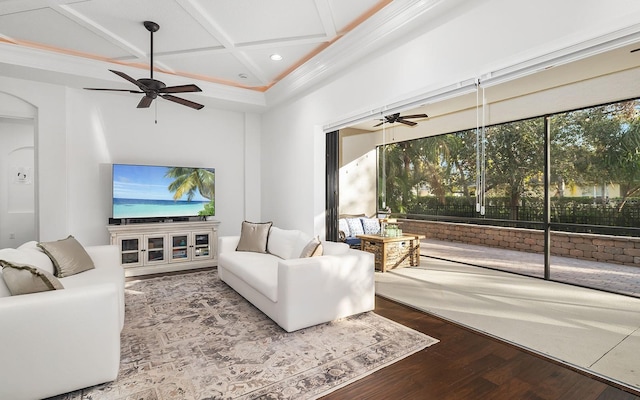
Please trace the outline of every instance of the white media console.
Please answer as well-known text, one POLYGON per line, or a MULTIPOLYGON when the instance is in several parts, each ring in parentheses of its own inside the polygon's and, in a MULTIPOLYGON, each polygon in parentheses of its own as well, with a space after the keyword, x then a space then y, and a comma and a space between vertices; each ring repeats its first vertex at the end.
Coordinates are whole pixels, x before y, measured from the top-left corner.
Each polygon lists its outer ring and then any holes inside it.
POLYGON ((119 225, 108 225, 108 229, 111 239, 111 244, 118 245, 121 264, 125 269, 125 276, 133 276, 217 266, 217 246, 219 221, 195 221, 191 222, 142 223, 119 225))

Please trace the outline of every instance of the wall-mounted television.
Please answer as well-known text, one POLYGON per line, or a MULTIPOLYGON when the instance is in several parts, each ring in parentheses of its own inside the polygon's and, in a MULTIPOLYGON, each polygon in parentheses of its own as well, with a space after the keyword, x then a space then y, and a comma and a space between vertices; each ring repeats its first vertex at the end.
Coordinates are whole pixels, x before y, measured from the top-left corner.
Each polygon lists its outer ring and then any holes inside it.
POLYGON ((135 219, 189 217, 198 216, 204 209, 215 210, 215 169, 171 166, 121 164, 113 164, 112 171, 112 218, 117 219, 135 219))

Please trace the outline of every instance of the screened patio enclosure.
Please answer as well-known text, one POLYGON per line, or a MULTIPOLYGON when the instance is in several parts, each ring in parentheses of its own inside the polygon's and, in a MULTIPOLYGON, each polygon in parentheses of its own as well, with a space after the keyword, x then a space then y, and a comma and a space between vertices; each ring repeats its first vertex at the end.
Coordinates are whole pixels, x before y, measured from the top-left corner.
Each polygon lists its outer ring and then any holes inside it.
MULTIPOLYGON (((470 264, 636 296, 640 285, 640 100, 633 98, 555 112, 548 112, 522 119, 509 119, 515 112, 505 112, 502 123, 482 124, 490 109, 506 108, 506 104, 473 104, 472 94, 467 108, 457 113, 456 122, 449 124, 437 117, 416 121, 430 132, 421 136, 411 127, 386 126, 374 132, 352 128, 341 129, 339 137, 339 213, 348 214, 357 212, 369 215, 388 209, 402 222, 405 231, 426 234, 425 256, 431 239, 435 249, 449 242, 452 248, 464 243, 473 247, 457 247, 453 253, 463 261, 463 253, 473 248, 470 264), (491 254, 492 249, 518 251, 500 265, 491 254), (465 126, 464 120, 469 128, 434 134, 428 133, 446 130, 446 126, 465 126), (486 256, 474 246, 484 247, 486 256), (615 285, 616 279, 625 285, 615 285)), ((428 110, 429 105, 418 109, 408 110, 407 114, 428 110)), ((432 253, 444 254, 442 248, 432 253)))

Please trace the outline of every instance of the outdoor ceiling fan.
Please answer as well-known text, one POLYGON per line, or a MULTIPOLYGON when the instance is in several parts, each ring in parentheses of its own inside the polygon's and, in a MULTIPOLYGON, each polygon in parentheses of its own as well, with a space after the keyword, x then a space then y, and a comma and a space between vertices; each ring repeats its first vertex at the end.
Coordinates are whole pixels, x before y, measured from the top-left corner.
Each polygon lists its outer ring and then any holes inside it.
POLYGON ((426 114, 420 114, 401 116, 399 112, 391 115, 384 116, 384 119, 379 119, 381 122, 373 126, 376 127, 380 126, 386 123, 395 123, 397 122, 405 124, 409 126, 414 126, 418 124, 412 121, 408 121, 407 119, 422 118, 426 118, 429 116, 426 114))
POLYGON ((122 72, 110 69, 110 71, 137 86, 140 90, 115 89, 99 88, 83 88, 89 90, 116 91, 144 94, 136 108, 148 108, 154 100, 159 96, 165 99, 197 110, 202 109, 204 105, 171 95, 170 93, 176 93, 199 92, 203 91, 197 85, 193 84, 174 86, 167 86, 162 82, 153 78, 153 33, 159 30, 159 25, 151 21, 144 21, 144 26, 151 33, 150 70, 150 78, 142 78, 137 80, 122 72))

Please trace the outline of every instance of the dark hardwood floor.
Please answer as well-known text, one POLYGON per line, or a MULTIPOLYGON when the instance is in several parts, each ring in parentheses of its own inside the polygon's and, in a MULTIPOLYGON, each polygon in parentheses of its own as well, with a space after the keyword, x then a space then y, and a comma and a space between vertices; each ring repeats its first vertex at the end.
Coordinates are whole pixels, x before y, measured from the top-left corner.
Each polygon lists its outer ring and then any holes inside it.
POLYGON ((502 399, 513 400, 517 399, 610 400, 640 400, 640 394, 624 390, 604 381, 508 344, 395 302, 376 296, 376 313, 434 337, 440 342, 332 393, 322 398, 323 400, 344 399, 502 399))

